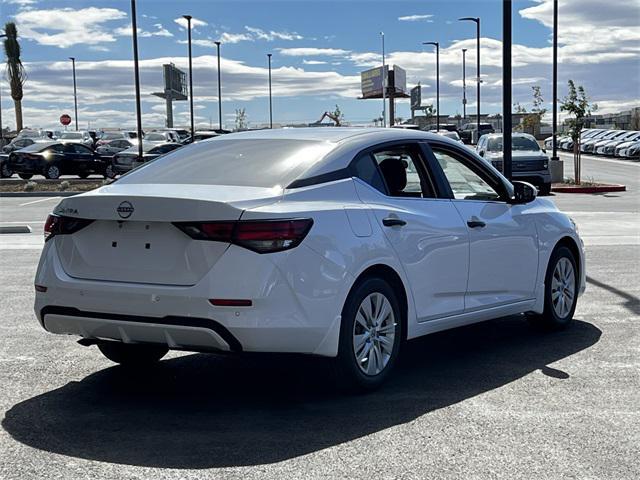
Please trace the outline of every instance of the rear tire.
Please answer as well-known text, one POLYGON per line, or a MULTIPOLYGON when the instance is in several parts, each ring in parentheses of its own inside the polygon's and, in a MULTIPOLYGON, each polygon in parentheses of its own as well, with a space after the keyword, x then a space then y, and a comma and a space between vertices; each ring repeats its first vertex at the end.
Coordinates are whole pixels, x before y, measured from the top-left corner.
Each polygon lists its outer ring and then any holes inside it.
POLYGON ((339 385, 348 391, 359 392, 375 390, 385 382, 397 361, 403 336, 402 314, 396 292, 388 283, 379 278, 371 277, 364 280, 354 287, 346 300, 342 313, 338 355, 334 361, 335 371, 339 385))
POLYGON ((528 318, 534 324, 550 330, 558 330, 563 329, 570 325, 576 308, 579 284, 578 271, 575 258, 570 249, 564 246, 560 246, 554 250, 551 256, 545 277, 544 310, 543 314, 529 314, 528 318))
POLYGON ((21 179, 26 180, 28 180, 32 178, 33 176, 33 174, 25 174, 19 173, 18 175, 21 179))
POLYGON ((127 344, 114 341, 98 342, 98 347, 103 355, 110 360, 121 365, 130 367, 150 365, 157 362, 168 352, 168 348, 162 345, 144 344, 127 344))

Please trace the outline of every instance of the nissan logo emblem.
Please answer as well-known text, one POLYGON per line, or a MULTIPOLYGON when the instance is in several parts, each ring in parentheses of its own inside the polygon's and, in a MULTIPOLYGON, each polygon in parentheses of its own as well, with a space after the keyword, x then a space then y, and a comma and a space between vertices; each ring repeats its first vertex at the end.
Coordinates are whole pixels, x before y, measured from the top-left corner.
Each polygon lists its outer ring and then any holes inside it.
POLYGON ((127 201, 122 201, 119 205, 116 210, 118 214, 121 218, 126 219, 130 217, 134 211, 134 207, 131 203, 127 201))

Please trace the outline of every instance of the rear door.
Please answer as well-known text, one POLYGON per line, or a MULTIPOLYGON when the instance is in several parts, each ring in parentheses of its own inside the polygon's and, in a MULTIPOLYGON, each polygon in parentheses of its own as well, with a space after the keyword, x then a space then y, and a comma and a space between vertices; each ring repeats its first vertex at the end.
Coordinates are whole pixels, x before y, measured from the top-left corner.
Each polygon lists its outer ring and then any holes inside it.
POLYGON ((467 312, 533 299, 538 269, 538 252, 537 231, 531 205, 513 205, 507 202, 503 183, 488 169, 480 165, 480 161, 460 149, 430 141, 433 162, 440 171, 450 188, 450 198, 467 230, 469 238, 469 273, 465 304, 467 312))
POLYGON ((469 256, 468 236, 465 226, 450 200, 437 198, 436 189, 424 163, 424 155, 418 143, 395 143, 368 150, 360 154, 354 164, 359 177, 370 185, 355 181, 361 199, 371 207, 381 228, 402 265, 412 290, 418 321, 424 321, 463 312, 469 256))

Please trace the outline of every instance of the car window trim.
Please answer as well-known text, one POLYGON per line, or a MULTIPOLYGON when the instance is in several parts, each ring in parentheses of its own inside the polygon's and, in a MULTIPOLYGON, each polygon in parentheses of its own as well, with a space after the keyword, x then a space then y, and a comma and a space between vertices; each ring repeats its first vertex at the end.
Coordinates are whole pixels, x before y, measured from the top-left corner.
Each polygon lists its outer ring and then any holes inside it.
MULTIPOLYGON (((473 171, 498 192, 500 196, 500 200, 481 200, 484 202, 489 202, 508 203, 511 196, 510 188, 497 176, 491 171, 489 167, 482 162, 469 157, 467 153, 453 146, 437 140, 427 140, 424 147, 428 153, 428 157, 433 169, 438 173, 444 183, 446 193, 446 199, 455 200, 455 196, 448 180, 443 170, 437 160, 432 150, 432 145, 439 149, 452 153, 454 157, 460 158, 462 163, 473 171)), ((477 200, 465 200, 468 201, 479 201, 477 200)))

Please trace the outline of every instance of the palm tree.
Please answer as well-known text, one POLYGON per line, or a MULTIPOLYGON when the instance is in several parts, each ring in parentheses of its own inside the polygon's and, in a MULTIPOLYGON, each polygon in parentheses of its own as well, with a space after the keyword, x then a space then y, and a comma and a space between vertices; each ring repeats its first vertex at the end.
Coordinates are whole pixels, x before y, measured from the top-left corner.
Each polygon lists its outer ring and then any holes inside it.
POLYGON ((8 22, 5 26, 5 32, 6 38, 4 41, 4 47, 7 63, 6 75, 10 84, 11 96, 14 100, 16 120, 16 129, 18 132, 23 129, 22 118, 22 110, 23 86, 27 78, 25 70, 20 59, 20 46, 17 39, 17 30, 14 22, 8 22))

